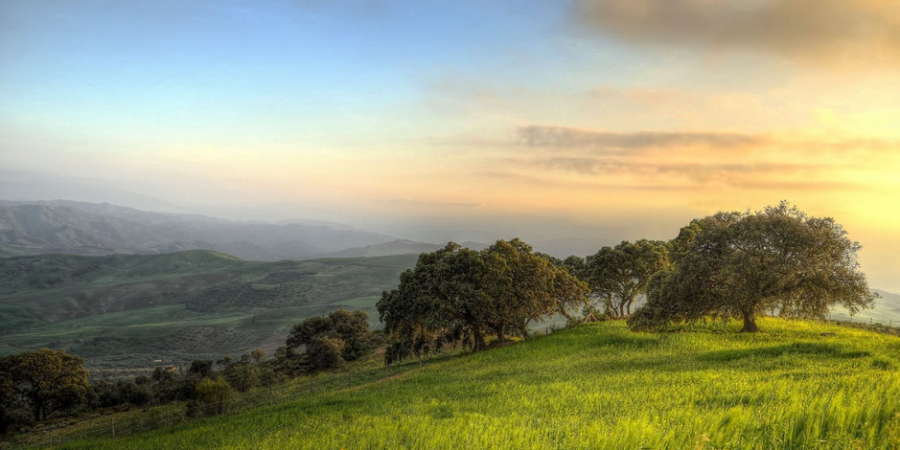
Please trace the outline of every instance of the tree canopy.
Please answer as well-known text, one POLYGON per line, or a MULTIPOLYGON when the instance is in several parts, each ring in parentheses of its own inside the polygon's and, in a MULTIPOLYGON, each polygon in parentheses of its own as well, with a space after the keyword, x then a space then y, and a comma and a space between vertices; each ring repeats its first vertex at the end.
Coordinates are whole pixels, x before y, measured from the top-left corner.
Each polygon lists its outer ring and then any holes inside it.
POLYGON ((640 240, 635 242, 624 241, 614 247, 603 247, 596 254, 588 256, 581 271, 591 290, 592 297, 599 299, 603 304, 606 313, 614 317, 626 317, 631 315, 631 308, 638 296, 645 293, 651 277, 669 266, 669 245, 661 241, 640 240))
POLYGON ((42 420, 55 411, 65 409, 83 402, 89 390, 88 374, 83 365, 84 361, 80 357, 68 354, 63 350, 38 349, 0 358, 0 386, 3 396, 3 406, 8 407, 18 403, 30 408, 36 421, 42 420))
POLYGON ((287 347, 292 349, 302 345, 306 346, 305 354, 308 362, 313 370, 320 370, 336 368, 346 361, 354 361, 363 355, 372 348, 371 333, 368 323, 368 316, 364 311, 358 310, 352 312, 341 309, 334 311, 327 316, 307 318, 293 327, 286 340, 287 347))
POLYGON ((568 311, 585 304, 587 287, 564 268, 556 265, 548 258, 535 253, 530 246, 517 238, 510 241, 501 240, 481 251, 474 251, 452 243, 437 251, 420 255, 415 267, 402 273, 398 289, 383 293, 378 305, 380 317, 392 339, 385 358, 390 362, 434 350, 447 343, 458 342, 477 351, 485 347, 485 335, 492 333, 502 342, 508 337, 525 335, 530 322, 558 313, 568 315, 568 311))
POLYGON ((736 317, 743 320, 742 332, 757 332, 756 317, 765 311, 798 318, 823 318, 832 306, 840 303, 853 313, 871 305, 875 296, 870 291, 857 261, 860 244, 850 240, 842 226, 830 218, 811 217, 785 202, 758 212, 722 212, 693 222, 684 228, 673 242, 672 269, 660 273, 650 282, 647 305, 637 311, 628 324, 637 329, 659 327, 676 321, 693 321, 705 317, 736 317))

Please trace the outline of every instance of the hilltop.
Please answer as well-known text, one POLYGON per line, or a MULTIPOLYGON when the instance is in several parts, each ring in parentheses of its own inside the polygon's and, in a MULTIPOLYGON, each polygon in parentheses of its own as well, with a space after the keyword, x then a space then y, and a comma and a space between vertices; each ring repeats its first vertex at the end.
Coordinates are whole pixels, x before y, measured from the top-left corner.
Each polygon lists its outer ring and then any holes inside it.
MULTIPOLYGON (((103 438, 103 429, 91 439, 64 446, 73 449, 321 449, 325 448, 408 449, 571 449, 731 449, 740 450, 803 449, 841 450, 850 449, 889 450, 900 444, 900 338, 815 322, 762 319, 764 334, 741 334, 737 322, 683 327, 680 332, 656 334, 629 332, 622 321, 590 324, 508 346, 461 357, 432 359, 423 365, 412 363, 387 371, 378 367, 357 375, 357 383, 309 392, 303 379, 283 388, 290 397, 276 404, 118 439, 103 438)), ((337 374, 335 380, 347 380, 346 375, 337 374)))
POLYGON ((396 286, 400 272, 415 263, 416 254, 375 258, 338 258, 303 261, 255 262, 212 251, 197 250, 161 255, 113 255, 103 256, 47 255, 0 258, 0 355, 41 347, 62 348, 86 358, 95 374, 102 368, 119 369, 151 367, 154 361, 182 364, 201 357, 219 358, 227 354, 239 354, 261 345, 269 351, 282 344, 288 328, 303 318, 323 314, 338 308, 361 309, 368 312, 373 323, 378 320, 374 305, 382 291, 396 286))

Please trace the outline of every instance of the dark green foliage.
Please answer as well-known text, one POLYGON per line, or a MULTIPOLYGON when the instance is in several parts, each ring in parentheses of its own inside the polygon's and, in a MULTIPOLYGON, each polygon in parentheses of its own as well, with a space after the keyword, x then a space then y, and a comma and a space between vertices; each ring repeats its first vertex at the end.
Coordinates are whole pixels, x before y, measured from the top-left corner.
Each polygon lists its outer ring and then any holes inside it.
POLYGON ((150 384, 139 384, 135 381, 120 380, 115 382, 101 381, 92 384, 91 387, 96 407, 112 407, 124 404, 130 404, 136 406, 143 406, 153 401, 154 393, 150 384))
POLYGON ((370 331, 368 323, 368 316, 365 312, 358 310, 351 312, 342 309, 333 312, 328 316, 331 321, 334 332, 339 339, 343 341, 344 347, 342 354, 343 358, 348 361, 352 361, 357 359, 367 352, 370 348, 369 335, 370 337, 370 331))
POLYGON ((250 354, 251 358, 257 363, 259 363, 263 361, 267 356, 266 352, 263 349, 259 348, 255 348, 250 354))
POLYGON ((326 335, 333 332, 333 324, 330 317, 323 317, 311 317, 295 325, 288 336, 286 343, 287 347, 295 348, 303 345, 307 345, 316 337, 322 335, 326 335))
POLYGON ((236 390, 241 392, 245 392, 252 388, 260 385, 260 369, 257 365, 253 364, 248 361, 243 361, 234 363, 225 368, 223 372, 224 377, 229 384, 236 390))
POLYGON ((368 323, 368 315, 359 309, 353 312, 343 310, 337 310, 324 317, 315 317, 307 319, 294 326, 286 341, 287 348, 295 348, 303 345, 307 346, 307 354, 310 346, 315 342, 321 345, 323 338, 333 340, 341 349, 341 359, 352 362, 362 356, 372 348, 371 333, 368 323))
POLYGON ((683 228, 673 243, 672 270, 660 273, 649 283, 647 304, 628 323, 634 329, 656 328, 683 321, 695 321, 705 317, 740 318, 744 321, 743 331, 757 332, 756 317, 764 313, 801 318, 824 318, 832 306, 840 303, 852 313, 871 305, 875 297, 870 291, 856 259, 861 245, 850 240, 843 228, 832 219, 811 217, 785 202, 756 213, 723 212, 695 221, 683 228))
POLYGON ((213 369, 213 361, 209 360, 194 360, 188 370, 188 374, 201 378, 209 377, 212 373, 213 369))
POLYGON ((486 335, 492 331, 502 343, 508 336, 526 336, 529 323, 558 313, 568 316, 568 312, 582 308, 586 303, 587 287, 573 276, 561 261, 533 252, 531 247, 518 239, 500 241, 478 253, 451 242, 441 250, 420 255, 415 268, 402 273, 398 289, 383 293, 378 305, 380 317, 391 340, 385 356, 389 364, 411 356, 417 356, 436 350, 449 343, 458 343, 477 351, 484 348, 486 335))
POLYGON ((343 367, 345 361, 343 357, 345 347, 345 343, 340 339, 324 336, 320 336, 312 339, 307 346, 305 356, 308 369, 307 370, 312 372, 337 369, 343 367))
POLYGON ((83 360, 79 357, 68 354, 63 350, 40 349, 0 358, 0 391, 3 395, 0 406, 19 406, 28 408, 32 412, 35 421, 41 421, 54 412, 70 409, 84 402, 88 394, 89 388, 87 371, 83 367, 83 360))
MULTIPOLYGON (((634 243, 625 241, 613 247, 604 247, 595 254, 588 257, 579 272, 588 283, 593 298, 600 300, 606 314, 619 318, 630 316, 632 306, 639 295, 645 294, 651 277, 658 272, 667 268, 669 264, 669 245, 659 241, 640 240, 634 243)), ((573 267, 577 267, 577 262, 573 261, 573 267)))
POLYGON ((305 372, 305 363, 303 359, 294 347, 281 346, 276 351, 274 357, 271 361, 271 366, 276 373, 283 374, 288 377, 295 377, 301 375, 305 372))
POLYGON ((229 402, 233 394, 231 386, 224 380, 220 378, 213 379, 205 378, 198 382, 195 388, 197 402, 202 408, 205 415, 210 416, 223 414, 228 411, 229 402))

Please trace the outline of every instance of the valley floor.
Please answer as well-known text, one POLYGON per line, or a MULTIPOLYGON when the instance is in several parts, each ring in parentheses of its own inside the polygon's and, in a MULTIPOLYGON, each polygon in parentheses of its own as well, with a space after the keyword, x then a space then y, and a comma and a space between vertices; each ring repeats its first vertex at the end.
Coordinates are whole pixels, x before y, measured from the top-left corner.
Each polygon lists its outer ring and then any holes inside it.
POLYGON ((760 323, 763 334, 736 334, 737 324, 701 326, 665 334, 632 333, 620 322, 585 325, 511 346, 426 364, 391 378, 359 386, 297 396, 294 400, 227 416, 203 420, 124 438, 69 443, 62 448, 81 449, 486 449, 882 449, 900 449, 900 338, 832 325, 764 318, 760 323))

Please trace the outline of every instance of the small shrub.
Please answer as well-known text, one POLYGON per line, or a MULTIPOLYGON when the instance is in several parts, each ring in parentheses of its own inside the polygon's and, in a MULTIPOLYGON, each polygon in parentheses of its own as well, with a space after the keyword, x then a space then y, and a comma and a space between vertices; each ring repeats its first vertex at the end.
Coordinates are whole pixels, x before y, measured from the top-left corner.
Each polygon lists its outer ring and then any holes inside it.
POLYGON ((324 337, 316 337, 308 345, 305 353, 309 367, 311 371, 317 371, 337 369, 344 365, 344 360, 342 356, 344 348, 344 344, 342 340, 334 338, 324 337))
POLYGON ((226 381, 220 378, 213 379, 205 378, 196 385, 196 394, 198 403, 202 408, 203 413, 208 416, 223 414, 228 410, 229 402, 232 396, 232 388, 226 381))

